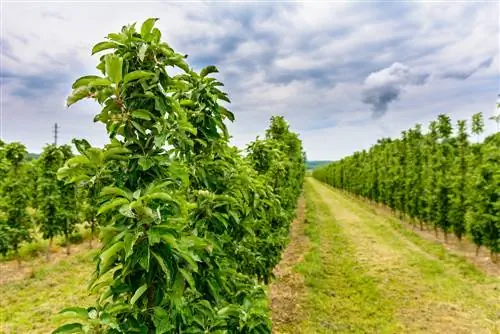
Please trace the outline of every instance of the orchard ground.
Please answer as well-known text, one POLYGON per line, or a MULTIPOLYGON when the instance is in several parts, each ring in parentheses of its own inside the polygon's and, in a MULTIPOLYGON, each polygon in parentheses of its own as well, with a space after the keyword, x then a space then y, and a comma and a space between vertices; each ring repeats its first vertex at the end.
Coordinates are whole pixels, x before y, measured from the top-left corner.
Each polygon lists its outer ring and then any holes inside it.
MULTIPOLYGON (((289 245, 275 271, 277 279, 269 288, 270 301, 275 333, 500 333, 500 285, 499 266, 491 263, 483 252, 476 258, 466 241, 460 244, 451 241, 445 245, 435 239, 432 232, 414 230, 387 211, 327 186, 308 177, 305 186, 305 195, 299 203, 297 219, 293 222, 289 245)), ((57 312, 67 306, 91 304, 96 297, 87 294, 86 287, 94 266, 92 260, 97 250, 88 250, 86 243, 74 248, 72 256, 55 255, 48 263, 39 258, 26 261, 23 266, 30 269, 28 273, 3 282, 0 286, 0 333, 47 333, 65 320, 56 316, 57 312)))

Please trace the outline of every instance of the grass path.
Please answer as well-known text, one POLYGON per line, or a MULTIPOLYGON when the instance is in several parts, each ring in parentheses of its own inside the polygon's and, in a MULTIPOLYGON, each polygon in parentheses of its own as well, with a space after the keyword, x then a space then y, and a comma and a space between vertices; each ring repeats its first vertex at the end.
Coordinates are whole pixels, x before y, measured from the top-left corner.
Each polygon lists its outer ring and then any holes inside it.
POLYGON ((405 228, 393 217, 379 215, 367 204, 354 199, 309 177, 306 182, 307 221, 308 225, 306 229, 311 245, 303 261, 295 266, 296 271, 303 276, 306 287, 301 298, 305 300, 301 317, 275 327, 275 333, 500 333, 500 278, 486 276, 463 258, 450 253, 442 246, 421 238, 405 228))

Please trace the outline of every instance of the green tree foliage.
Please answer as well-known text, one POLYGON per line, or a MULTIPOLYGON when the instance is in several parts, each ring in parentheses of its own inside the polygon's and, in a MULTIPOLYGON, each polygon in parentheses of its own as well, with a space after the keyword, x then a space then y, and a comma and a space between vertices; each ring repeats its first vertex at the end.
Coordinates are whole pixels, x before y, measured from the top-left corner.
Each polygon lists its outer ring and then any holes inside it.
POLYGON ((469 145, 466 124, 466 120, 459 120, 457 123, 457 128, 458 130, 455 143, 456 145, 456 153, 454 156, 455 161, 451 161, 452 164, 450 173, 451 181, 450 206, 448 219, 451 223, 454 234, 461 240, 466 230, 466 225, 465 218, 468 207, 467 202, 468 162, 469 150, 469 145))
POLYGON ((85 139, 73 139, 73 143, 80 155, 86 158, 89 163, 78 163, 83 158, 77 157, 66 163, 64 167, 60 168, 58 172, 59 175, 73 175, 70 181, 78 186, 77 193, 77 201, 82 221, 86 223, 90 229, 90 235, 89 244, 92 248, 92 242, 100 225, 102 219, 98 216, 99 200, 99 192, 102 187, 102 183, 108 183, 112 182, 112 176, 110 171, 102 168, 104 162, 103 157, 102 150, 92 147, 85 139), (96 177, 88 178, 87 175, 96 175, 96 177))
POLYGON ((472 116, 472 133, 477 136, 477 141, 479 141, 479 135, 484 132, 484 118, 482 113, 477 113, 472 116))
POLYGON ((450 142, 450 139, 453 131, 450 118, 446 115, 442 114, 438 116, 438 122, 437 126, 439 143, 438 148, 437 180, 437 202, 436 225, 443 230, 445 238, 446 239, 451 227, 451 223, 447 216, 450 209, 450 186, 451 186, 449 174, 453 147, 450 142))
POLYGON ((0 237, 3 241, 0 241, 0 252, 4 254, 11 249, 15 253, 19 263, 20 263, 18 252, 20 245, 24 242, 28 242, 31 240, 30 227, 30 221, 27 210, 30 201, 29 192, 26 191, 26 186, 29 182, 28 177, 28 167, 25 160, 27 152, 23 144, 15 142, 5 145, 3 154, 9 166, 7 174, 2 184, 1 193, 2 199, 0 203, 1 207, 0 221, 0 237))
POLYGON ((474 171, 474 180, 471 204, 470 205, 471 209, 468 213, 468 224, 470 232, 475 243, 479 246, 484 245, 488 247, 492 253, 492 257, 496 262, 500 248, 500 148, 500 132, 486 138, 481 148, 482 161, 478 168, 474 171))
POLYGON ((9 169, 9 164, 7 159, 6 158, 6 143, 1 140, 0 141, 0 187, 2 186, 1 185, 6 179, 9 169))
MULTIPOLYGON (((65 238, 66 249, 68 256, 70 253, 70 244, 69 237, 75 230, 76 224, 81 222, 80 216, 80 207, 77 184, 71 183, 66 184, 60 181, 59 187, 60 197, 59 208, 61 215, 61 219, 60 223, 61 233, 65 238)), ((67 161, 74 156, 69 145, 63 145, 58 148, 62 154, 63 161, 67 161)))
POLYGON ((58 146, 52 144, 46 146, 43 151, 37 162, 37 168, 38 172, 37 181, 37 220, 43 238, 49 240, 49 249, 46 255, 50 254, 50 248, 54 237, 60 235, 65 236, 67 251, 68 255, 70 250, 69 235, 73 232, 78 219, 78 202, 76 196, 77 189, 75 184, 67 184, 57 179, 57 172, 72 155, 71 149, 68 145, 58 146))
MULTIPOLYGON (((419 221, 421 229, 427 223, 437 231, 441 229, 444 233, 446 240, 448 232, 452 232, 460 239, 468 235, 478 247, 486 246, 492 251, 492 259, 496 261, 500 242, 499 225, 500 190, 499 179, 500 170, 499 157, 500 152, 498 133, 487 137, 483 143, 470 143, 465 120, 459 121, 454 134, 450 118, 445 115, 439 115, 436 121, 431 121, 427 133, 423 134, 420 125, 402 133, 401 139, 383 139, 367 151, 356 152, 351 156, 314 170, 313 175, 318 179, 331 185, 384 204, 410 218, 411 222, 419 221)), ((484 124, 482 114, 474 114, 472 120, 472 133, 478 136, 484 131, 484 124)))
POLYGON ((62 166, 64 162, 62 152, 54 145, 47 145, 43 150, 37 164, 39 174, 37 185, 37 219, 40 230, 44 239, 49 239, 49 248, 46 256, 50 255, 50 250, 53 238, 61 233, 61 223, 62 217, 60 210, 61 195, 59 189, 59 182, 56 177, 57 170, 62 166))
POLYGON ((94 120, 105 124, 111 142, 102 149, 94 148, 81 140, 77 145, 80 155, 70 158, 57 174, 69 184, 77 184, 87 189, 88 203, 99 203, 97 215, 101 220, 101 238, 102 244, 91 289, 101 292, 96 305, 88 308, 70 308, 63 311, 78 317, 80 322, 63 325, 55 332, 132 333, 270 333, 271 327, 263 283, 267 282, 282 250, 304 174, 304 158, 299 138, 290 132, 283 119, 273 119, 265 141, 252 146, 264 145, 262 154, 283 158, 269 162, 263 168, 253 168, 255 161, 251 156, 244 158, 237 149, 229 145, 229 136, 225 122, 234 120, 234 115, 221 104, 229 98, 219 88, 222 84, 209 75, 218 71, 213 65, 198 72, 192 70, 182 56, 161 40, 160 31, 154 27, 156 19, 147 19, 138 30, 135 24, 123 27, 121 32, 109 34, 107 41, 99 43, 93 48, 93 53, 107 50, 108 54, 102 56, 98 67, 103 76, 86 76, 75 81, 68 106, 84 98, 94 98, 103 108, 94 120), (271 173, 275 176, 295 176, 270 183, 271 173), (173 66, 175 75, 166 70, 173 66))

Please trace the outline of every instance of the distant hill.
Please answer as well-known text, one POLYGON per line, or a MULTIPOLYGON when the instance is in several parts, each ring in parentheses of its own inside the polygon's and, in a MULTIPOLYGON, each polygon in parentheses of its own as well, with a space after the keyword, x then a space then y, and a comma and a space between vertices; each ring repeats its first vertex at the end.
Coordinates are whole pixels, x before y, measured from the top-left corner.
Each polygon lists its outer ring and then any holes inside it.
POLYGON ((331 162, 332 161, 322 160, 311 160, 306 162, 307 168, 308 169, 310 170, 320 166, 325 165, 331 162))
POLYGON ((34 153, 29 153, 28 151, 27 155, 27 159, 28 161, 30 160, 34 160, 39 158, 40 154, 34 153))

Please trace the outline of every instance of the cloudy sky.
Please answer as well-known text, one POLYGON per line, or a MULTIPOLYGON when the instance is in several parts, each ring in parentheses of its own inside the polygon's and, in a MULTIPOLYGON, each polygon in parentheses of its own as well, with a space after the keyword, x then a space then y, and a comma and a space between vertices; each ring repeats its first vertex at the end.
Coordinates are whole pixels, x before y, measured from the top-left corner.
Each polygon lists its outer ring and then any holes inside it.
MULTIPOLYGON (((144 2, 140 5, 129 2, 38 2, 2 1, 1 5, 1 137, 5 141, 23 141, 31 152, 39 152, 44 145, 52 140, 52 127, 55 121, 60 124, 60 142, 68 142, 74 137, 87 138, 96 145, 103 145, 107 139, 103 126, 91 122, 99 107, 93 101, 83 102, 66 109, 63 104, 73 82, 78 76, 96 73, 97 57, 90 56, 90 49, 108 33, 118 31, 122 25, 158 16, 163 37, 176 51, 189 55, 188 61, 196 69, 212 64, 220 68, 219 79, 224 82, 236 120, 230 127, 235 145, 242 147, 263 132, 271 115, 284 115, 294 130, 300 133, 309 159, 335 160, 360 149, 367 148, 381 137, 396 136, 416 123, 426 124, 440 113, 450 114, 453 118, 467 118, 480 111, 493 116, 499 88, 499 2, 468 3, 455 1, 446 3, 346 2, 315 3, 215 2, 204 1, 194 3, 144 2)), ((488 121, 488 132, 494 131, 495 123, 488 121)))

